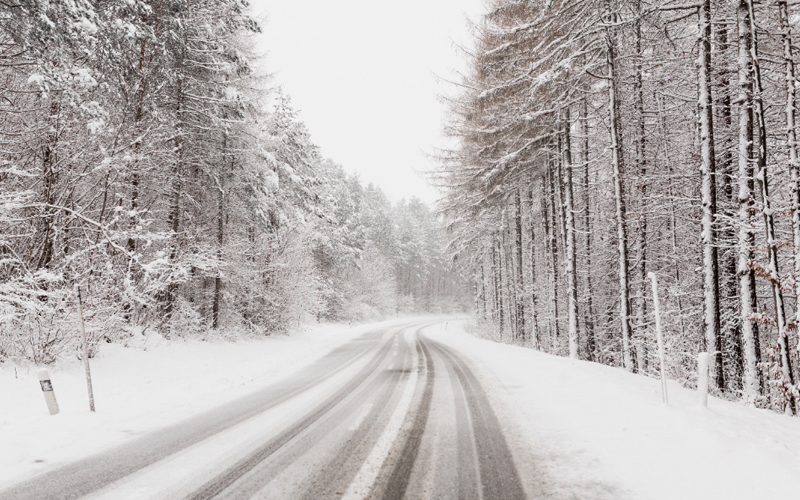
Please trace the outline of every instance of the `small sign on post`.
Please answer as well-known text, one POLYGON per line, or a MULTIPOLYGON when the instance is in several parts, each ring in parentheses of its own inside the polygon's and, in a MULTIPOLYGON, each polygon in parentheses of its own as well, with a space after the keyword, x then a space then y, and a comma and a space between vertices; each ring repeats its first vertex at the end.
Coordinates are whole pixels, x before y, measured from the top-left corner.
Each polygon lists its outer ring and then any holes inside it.
POLYGON ((38 376, 43 394, 49 411, 50 415, 54 415, 59 413, 59 408, 55 397, 51 380, 48 371, 44 369, 38 371, 38 376))
POLYGON ((81 336, 83 352, 83 362, 85 370, 89 400, 90 411, 94 412, 95 410, 93 392, 89 362, 88 343, 85 328, 84 316, 83 313, 80 286, 76 284, 75 286, 77 301, 81 322, 81 336))

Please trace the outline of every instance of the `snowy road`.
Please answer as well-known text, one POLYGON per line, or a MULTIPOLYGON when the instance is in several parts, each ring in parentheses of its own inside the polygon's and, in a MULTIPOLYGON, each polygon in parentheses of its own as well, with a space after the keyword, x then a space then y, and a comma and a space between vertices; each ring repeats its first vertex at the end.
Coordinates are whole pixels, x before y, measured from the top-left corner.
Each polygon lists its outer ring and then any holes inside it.
POLYGON ((483 388, 465 360, 453 350, 420 334, 421 324, 372 331, 330 353, 303 372, 239 400, 111 450, 50 471, 0 493, 0 499, 69 498, 139 499, 150 498, 277 498, 300 499, 345 498, 456 498, 513 499, 525 497, 524 488, 496 415, 483 388))

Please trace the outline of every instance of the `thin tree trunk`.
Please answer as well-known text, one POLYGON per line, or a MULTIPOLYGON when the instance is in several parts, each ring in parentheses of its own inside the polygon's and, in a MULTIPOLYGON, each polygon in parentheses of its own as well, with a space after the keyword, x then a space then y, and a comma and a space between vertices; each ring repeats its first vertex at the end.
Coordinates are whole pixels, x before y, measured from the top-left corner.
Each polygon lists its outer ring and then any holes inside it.
POLYGON ((718 129, 724 134, 721 140, 719 134, 716 136, 718 144, 722 144, 723 149, 719 155, 718 172, 717 178, 721 180, 722 203, 718 203, 718 209, 723 215, 718 232, 719 248, 723 249, 720 257, 720 316, 725 390, 730 393, 740 393, 743 374, 742 343, 741 336, 741 319, 738 313, 740 299, 738 293, 736 236, 733 222, 736 218, 733 182, 733 135, 730 70, 727 65, 730 53, 727 17, 718 23, 717 38, 719 57, 722 68, 719 72, 719 85, 717 107, 720 117, 718 129))
POLYGON ((516 200, 515 227, 516 232, 515 236, 516 264, 516 280, 515 284, 516 296, 516 314, 517 318, 516 326, 519 339, 525 340, 525 313, 524 302, 521 298, 521 291, 524 286, 523 265, 522 218, 522 204, 519 189, 515 193, 516 200))
POLYGON ((586 332, 588 360, 597 362, 596 344, 594 328, 594 321, 595 315, 593 307, 593 292, 591 275, 592 267, 592 234, 590 197, 589 164, 590 160, 589 141, 588 104, 585 96, 582 101, 581 118, 583 129, 583 187, 584 205, 583 203, 585 249, 586 303, 585 319, 584 323, 586 332))
POLYGON ((742 338, 744 346, 744 381, 743 386, 745 402, 753 406, 761 393, 761 385, 758 369, 760 357, 757 326, 754 321, 756 301, 753 262, 755 241, 753 225, 754 213, 754 186, 752 156, 753 119, 752 98, 752 62, 750 56, 752 42, 750 26, 752 22, 746 0, 740 0, 738 7, 738 36, 739 40, 738 67, 740 93, 737 99, 740 107, 739 114, 739 137, 738 141, 739 159, 739 191, 738 195, 739 233, 738 241, 739 249, 738 271, 742 320, 742 338))
POLYGON ((529 308, 531 313, 531 335, 532 347, 536 349, 540 348, 540 343, 538 319, 538 306, 536 286, 537 280, 536 262, 535 227, 533 208, 533 202, 534 198, 533 191, 530 190, 528 207, 530 216, 529 220, 530 224, 530 270, 531 274, 530 287, 530 304, 529 308))
MULTIPOLYGON (((797 149, 796 112, 797 105, 796 98, 796 86, 789 7, 786 0, 778 0, 782 32, 782 39, 784 51, 785 77, 787 100, 785 112, 786 117, 787 143, 791 181, 791 206, 793 241, 794 250, 793 255, 795 280, 794 281, 796 302, 795 311, 795 330, 800 324, 800 164, 797 149)), ((800 335, 797 348, 800 353, 800 335)))
POLYGON ((559 129, 557 133, 557 154, 555 164, 555 178, 553 180, 555 191, 555 198, 553 214, 557 215, 557 219, 553 221, 555 226, 557 223, 560 248, 566 253, 566 235, 567 237, 564 183, 565 154, 563 130, 559 129))
POLYGON ((499 331, 501 336, 504 329, 504 307, 502 295, 503 291, 502 274, 502 265, 500 251, 500 242, 495 232, 492 243, 493 247, 493 263, 495 279, 495 294, 497 306, 497 316, 499 324, 499 331))
MULTIPOLYGON (((142 140, 139 136, 140 132, 140 126, 143 116, 144 103, 146 92, 147 83, 145 62, 147 59, 147 67, 152 61, 152 51, 148 59, 146 51, 147 42, 143 39, 140 45, 139 63, 138 68, 140 78, 139 79, 137 92, 133 127, 134 143, 133 145, 134 159, 130 167, 131 173, 131 195, 130 206, 132 215, 130 219, 129 226, 132 232, 136 230, 140 218, 138 213, 139 201, 139 191, 140 181, 139 162, 141 155, 142 140)), ((129 236, 127 243, 127 248, 130 253, 135 252, 137 247, 137 241, 133 234, 129 236)))
POLYGON ((646 294, 648 286, 647 273, 647 202, 648 198, 646 177, 647 173, 646 142, 646 133, 643 86, 641 17, 642 13, 641 0, 637 0, 636 4, 635 37, 636 61, 636 71, 634 79, 634 88, 637 124, 636 139, 636 160, 638 168, 639 179, 638 183, 639 191, 637 227, 638 225, 638 284, 636 300, 636 338, 637 354, 636 358, 638 370, 643 373, 647 372, 648 353, 646 320, 647 308, 646 294))
POLYGON ((569 358, 578 359, 578 313, 576 263, 575 218, 572 167, 571 142, 571 124, 569 107, 565 111, 565 122, 563 126, 564 142, 564 201, 566 236, 565 254, 566 252, 565 265, 567 284, 568 309, 569 327, 568 333, 569 343, 569 358))
POLYGON ((542 197, 543 213, 546 241, 549 251, 551 291, 551 313, 552 311, 550 334, 551 348, 550 352, 556 352, 558 339, 560 338, 558 303, 557 239, 556 237, 555 192, 554 182, 552 178, 552 161, 548 166, 545 183, 546 181, 549 193, 549 205, 552 211, 548 212, 548 203, 546 195, 542 197))
POLYGON ((509 251, 510 244, 508 243, 510 229, 507 218, 507 213, 504 209, 501 245, 502 270, 505 274, 505 279, 504 296, 508 299, 505 301, 507 305, 506 309, 508 317, 508 325, 512 341, 516 336, 516 327, 515 308, 514 306, 516 302, 514 284, 513 261, 513 252, 509 251))
POLYGON ((480 317, 485 320, 487 311, 486 287, 485 282, 485 272, 483 260, 483 256, 481 256, 480 271, 481 271, 480 278, 480 286, 479 305, 481 306, 480 313, 480 317))
MULTIPOLYGON (((220 266, 223 258, 224 228, 225 214, 225 186, 224 179, 226 174, 225 170, 225 160, 228 153, 228 135, 225 131, 223 143, 223 168, 218 177, 218 189, 219 193, 218 204, 217 227, 217 259, 220 266)), ((213 296, 212 317, 212 328, 217 329, 219 325, 221 310, 222 283, 221 268, 217 273, 215 280, 215 284, 213 296)))
MULTIPOLYGON (((175 142, 177 156, 173 170, 170 193, 170 204, 169 221, 171 230, 170 239, 170 266, 175 269, 179 246, 180 210, 184 154, 182 131, 183 131, 183 78, 178 78, 177 87, 177 113, 178 121, 175 142)), ((165 310, 165 321, 169 322, 172 318, 175 299, 178 288, 177 278, 173 276, 167 288, 165 310)))
POLYGON ((699 33, 698 86, 699 96, 698 100, 701 148, 702 197, 702 227, 701 238, 703 243, 704 305, 704 325, 706 348, 709 353, 709 366, 713 387, 723 391, 724 387, 721 345, 721 334, 719 312, 719 273, 715 223, 716 219, 716 176, 710 79, 711 71, 711 23, 710 0, 705 0, 699 11, 699 33))
POLYGON ((499 298, 497 292, 497 282, 496 271, 497 267, 496 263, 495 242, 493 233, 490 240, 491 246, 490 252, 491 268, 491 273, 490 277, 491 281, 492 299, 493 304, 491 317, 493 323, 493 327, 496 327, 497 320, 496 315, 499 310, 499 298))
MULTIPOLYGON (((36 263, 36 269, 49 268, 53 258, 55 245, 54 246, 56 229, 54 229, 56 213, 51 206, 55 203, 56 197, 56 186, 58 175, 55 168, 56 162, 54 149, 57 139, 55 132, 48 135, 48 142, 43 148, 42 156, 43 198, 45 202, 48 206, 44 208, 43 225, 43 240, 41 249, 38 253, 39 257, 36 263)), ((58 109, 54 104, 52 109, 58 109)))
MULTIPOLYGON (((224 198, 225 196, 222 185, 219 190, 217 225, 217 259, 220 264, 222 261, 222 248, 224 240, 224 213, 225 209, 224 198)), ((221 308, 222 282, 221 270, 218 270, 215 280, 212 311, 212 326, 215 330, 219 327, 219 323, 221 308)))
POLYGON ((631 342, 629 280, 629 270, 625 199, 623 174, 624 175, 622 147, 619 130, 618 115, 616 61, 616 34, 613 26, 616 22, 616 14, 611 11, 610 0, 606 0, 607 15, 606 24, 606 31, 609 102, 612 162, 615 197, 617 236, 619 264, 620 322, 623 353, 623 364, 626 370, 630 371, 634 369, 631 350, 631 342))

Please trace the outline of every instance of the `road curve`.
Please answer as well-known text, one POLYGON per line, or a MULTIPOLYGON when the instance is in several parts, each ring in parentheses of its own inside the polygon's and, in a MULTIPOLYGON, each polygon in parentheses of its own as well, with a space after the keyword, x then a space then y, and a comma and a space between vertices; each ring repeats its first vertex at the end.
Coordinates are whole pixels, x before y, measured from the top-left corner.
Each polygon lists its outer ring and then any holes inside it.
POLYGON ((96 498, 100 499, 308 499, 367 499, 440 498, 516 500, 527 497, 491 402, 469 365, 454 349, 425 337, 421 332, 426 325, 416 324, 370 332, 335 350, 299 374, 226 405, 102 453, 41 474, 0 493, 0 500, 96 498))

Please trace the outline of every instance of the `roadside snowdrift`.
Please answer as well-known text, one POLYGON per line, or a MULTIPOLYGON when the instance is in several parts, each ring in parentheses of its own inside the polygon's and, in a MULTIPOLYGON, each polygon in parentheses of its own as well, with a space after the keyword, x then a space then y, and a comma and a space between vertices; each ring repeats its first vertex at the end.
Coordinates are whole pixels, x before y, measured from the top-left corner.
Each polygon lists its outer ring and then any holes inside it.
POLYGON ((530 450, 547 462, 534 464, 538 471, 551 477, 566 498, 620 498, 674 500, 797 499, 800 491, 800 418, 789 417, 709 397, 709 408, 698 407, 697 393, 670 382, 668 388, 670 407, 662 406, 660 381, 598 364, 552 356, 529 349, 478 339, 463 332, 464 321, 450 324, 446 330, 436 326, 423 331, 429 338, 451 345, 476 363, 499 414, 516 423, 530 450))
POLYGON ((225 341, 220 339, 207 341, 191 340, 164 341, 159 335, 142 336, 136 348, 127 348, 117 344, 105 344, 90 362, 97 413, 89 412, 85 378, 81 362, 76 359, 61 361, 48 368, 61 413, 49 416, 34 366, 16 367, 5 364, 0 367, 0 489, 28 474, 99 451, 135 436, 172 423, 242 396, 301 369, 342 344, 369 330, 397 323, 392 321, 350 328, 346 325, 312 325, 289 336, 280 335, 254 340, 225 341))

